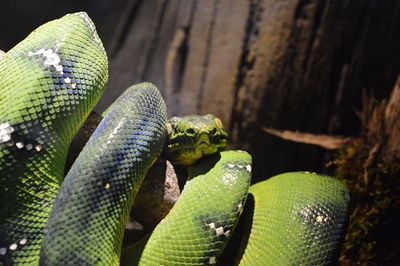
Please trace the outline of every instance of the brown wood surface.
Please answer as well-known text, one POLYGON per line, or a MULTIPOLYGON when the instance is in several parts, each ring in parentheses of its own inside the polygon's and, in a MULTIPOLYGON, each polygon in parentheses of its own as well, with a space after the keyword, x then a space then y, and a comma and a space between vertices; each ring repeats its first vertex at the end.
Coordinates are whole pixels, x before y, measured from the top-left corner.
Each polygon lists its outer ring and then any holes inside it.
POLYGON ((248 149, 254 156, 254 181, 259 180, 283 171, 298 170, 311 170, 320 171, 325 157, 322 149, 300 144, 289 143, 267 135, 262 130, 262 126, 321 134, 353 135, 360 131, 355 109, 360 107, 362 90, 371 91, 378 99, 389 96, 400 66, 399 54, 400 2, 390 1, 254 0, 250 1, 232 0, 210 0, 206 1, 180 0, 167 1, 155 0, 145 1, 129 0, 114 23, 116 27, 115 35, 106 43, 110 58, 110 81, 106 94, 96 110, 103 110, 127 87, 134 83, 148 81, 155 83, 161 90, 166 100, 170 116, 197 113, 213 113, 221 118, 232 135, 232 148, 248 149))
POLYGON ((385 132, 387 136, 387 140, 385 149, 386 149, 385 156, 392 159, 394 161, 400 161, 400 73, 399 75, 394 88, 391 94, 387 105, 385 111, 385 132))

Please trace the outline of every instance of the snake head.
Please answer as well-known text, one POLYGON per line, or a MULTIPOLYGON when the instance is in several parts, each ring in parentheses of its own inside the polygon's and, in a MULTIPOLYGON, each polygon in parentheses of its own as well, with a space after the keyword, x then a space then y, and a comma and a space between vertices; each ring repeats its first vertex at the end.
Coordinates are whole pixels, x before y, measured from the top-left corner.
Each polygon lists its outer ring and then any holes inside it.
POLYGON ((223 125, 220 119, 210 114, 204 116, 194 115, 179 117, 172 117, 167 124, 168 135, 166 144, 164 148, 164 156, 174 164, 189 166, 194 164, 198 160, 204 156, 212 154, 225 149, 227 145, 228 134, 224 129, 223 125))

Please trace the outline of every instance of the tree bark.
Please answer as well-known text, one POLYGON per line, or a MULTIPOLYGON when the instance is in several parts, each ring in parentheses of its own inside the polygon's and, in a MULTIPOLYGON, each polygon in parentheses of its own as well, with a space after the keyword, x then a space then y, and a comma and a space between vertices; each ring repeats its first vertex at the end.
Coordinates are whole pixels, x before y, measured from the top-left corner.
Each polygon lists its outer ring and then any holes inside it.
POLYGON ((263 0, 242 1, 238 0, 182 1, 144 1, 134 0, 127 4, 108 49, 110 57, 110 80, 108 89, 97 110, 103 110, 129 85, 142 81, 151 81, 161 89, 166 100, 170 116, 197 113, 213 113, 220 117, 232 135, 232 148, 248 149, 254 156, 254 182, 279 172, 302 169, 320 172, 324 156, 324 150, 301 144, 288 143, 267 135, 262 130, 262 126, 316 133, 350 135, 359 132, 359 123, 353 108, 360 108, 362 90, 374 91, 377 98, 387 97, 393 86, 400 64, 399 55, 400 2, 382 1, 263 0))

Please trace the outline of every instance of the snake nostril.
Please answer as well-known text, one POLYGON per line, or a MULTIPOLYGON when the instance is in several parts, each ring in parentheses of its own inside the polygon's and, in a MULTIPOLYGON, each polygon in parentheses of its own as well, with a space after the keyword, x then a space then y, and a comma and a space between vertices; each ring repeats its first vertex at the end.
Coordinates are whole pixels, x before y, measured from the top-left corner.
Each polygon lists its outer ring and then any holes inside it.
POLYGON ((189 135, 194 135, 195 133, 194 129, 193 128, 189 128, 185 130, 185 133, 189 135))

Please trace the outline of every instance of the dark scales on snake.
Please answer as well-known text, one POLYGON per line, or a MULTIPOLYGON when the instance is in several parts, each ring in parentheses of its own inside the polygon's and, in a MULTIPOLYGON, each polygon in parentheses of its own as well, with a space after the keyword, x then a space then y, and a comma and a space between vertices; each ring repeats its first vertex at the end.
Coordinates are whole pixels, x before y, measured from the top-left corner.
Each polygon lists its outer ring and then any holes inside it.
POLYGON ((0 67, 0 265, 119 265, 123 233, 132 203, 147 171, 164 149, 163 155, 188 168, 189 178, 181 195, 174 207, 147 238, 123 251, 122 264, 161 265, 200 265, 224 263, 218 260, 222 252, 232 252, 231 263, 245 265, 323 265, 336 263, 347 218, 348 192, 344 185, 332 178, 311 173, 285 173, 249 187, 251 174, 251 155, 242 151, 222 151, 227 146, 227 135, 220 120, 211 115, 173 118, 167 124, 165 105, 157 88, 149 82, 130 87, 110 108, 64 179, 63 173, 69 145, 101 96, 108 78, 108 62, 103 46, 89 17, 84 13, 74 13, 44 24, 1 58, 0 67), (247 232, 233 238, 237 240, 246 237, 243 243, 234 247, 226 243, 231 239, 244 207, 238 232, 247 232), (251 211, 245 202, 248 192, 251 199, 251 211), (165 135, 168 139, 164 147, 165 135))

